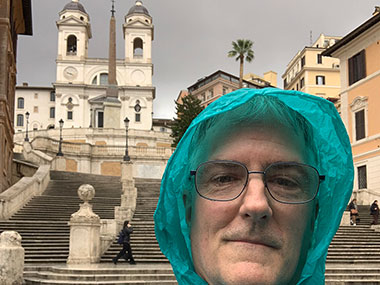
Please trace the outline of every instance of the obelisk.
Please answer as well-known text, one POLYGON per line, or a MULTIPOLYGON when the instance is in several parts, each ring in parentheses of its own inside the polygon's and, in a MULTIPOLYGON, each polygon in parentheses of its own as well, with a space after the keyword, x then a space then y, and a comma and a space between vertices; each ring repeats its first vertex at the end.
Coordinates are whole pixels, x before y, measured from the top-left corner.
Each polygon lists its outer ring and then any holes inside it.
POLYGON ((114 4, 114 0, 112 0, 112 6, 110 23, 109 38, 109 52, 108 75, 108 84, 106 94, 106 100, 104 103, 104 128, 120 128, 121 123, 120 114, 121 107, 121 103, 118 99, 118 88, 116 78, 116 25, 114 4))

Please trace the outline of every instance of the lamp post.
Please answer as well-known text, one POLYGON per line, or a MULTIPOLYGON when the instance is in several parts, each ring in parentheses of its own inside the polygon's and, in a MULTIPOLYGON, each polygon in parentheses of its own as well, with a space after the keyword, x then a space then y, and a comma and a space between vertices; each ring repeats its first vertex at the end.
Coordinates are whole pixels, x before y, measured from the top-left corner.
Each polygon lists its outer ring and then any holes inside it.
POLYGON ((59 149, 57 154, 55 155, 58 156, 63 156, 62 149, 62 130, 64 123, 63 119, 60 119, 59 123, 60 131, 59 149))
POLYGON ((30 115, 28 111, 25 113, 26 121, 26 135, 24 141, 28 142, 29 141, 28 132, 29 114, 30 115))
POLYGON ((90 108, 90 123, 89 128, 92 128, 92 124, 93 110, 94 109, 90 108))
POLYGON ((124 119, 124 123, 126 130, 126 141, 125 154, 123 158, 123 161, 130 161, 130 158, 128 152, 128 131, 129 123, 129 119, 127 117, 124 119))

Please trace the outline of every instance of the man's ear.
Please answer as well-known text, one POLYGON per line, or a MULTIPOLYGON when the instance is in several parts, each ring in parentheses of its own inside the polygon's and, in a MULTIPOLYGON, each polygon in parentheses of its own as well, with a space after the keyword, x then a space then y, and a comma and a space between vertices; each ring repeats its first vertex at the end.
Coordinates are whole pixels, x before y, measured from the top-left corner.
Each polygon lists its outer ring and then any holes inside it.
POLYGON ((192 205, 192 197, 189 191, 185 190, 183 193, 183 200, 185 211, 186 222, 189 226, 191 223, 192 205))

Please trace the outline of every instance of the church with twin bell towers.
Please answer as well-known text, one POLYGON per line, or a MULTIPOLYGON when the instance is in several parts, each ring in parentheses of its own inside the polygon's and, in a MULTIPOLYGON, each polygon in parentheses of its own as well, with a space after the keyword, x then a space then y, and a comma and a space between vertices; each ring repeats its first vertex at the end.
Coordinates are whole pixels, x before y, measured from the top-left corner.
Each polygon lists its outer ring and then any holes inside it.
POLYGON ((56 79, 51 90, 37 90, 25 84, 17 88, 17 95, 23 100, 21 108, 16 104, 15 121, 15 131, 24 131, 25 123, 20 120, 25 111, 29 110, 32 129, 47 129, 59 126, 59 120, 63 118, 65 128, 124 128, 123 120, 128 117, 130 121, 129 128, 139 130, 152 130, 153 100, 155 96, 155 88, 152 84, 153 65, 152 60, 152 45, 154 30, 151 16, 141 1, 137 0, 125 16, 122 26, 124 39, 124 58, 116 60, 116 35, 115 10, 112 0, 109 41, 109 58, 88 58, 88 50, 91 43, 92 33, 90 17, 85 8, 78 0, 73 0, 64 6, 56 23, 58 31, 58 46, 56 62, 56 79), (33 96, 40 102, 36 108, 36 100, 32 104, 28 98, 39 92, 39 97, 33 96), (50 100, 50 110, 44 111, 45 106, 50 100), (54 100, 43 97, 49 96, 53 97, 52 93, 56 94, 54 100))

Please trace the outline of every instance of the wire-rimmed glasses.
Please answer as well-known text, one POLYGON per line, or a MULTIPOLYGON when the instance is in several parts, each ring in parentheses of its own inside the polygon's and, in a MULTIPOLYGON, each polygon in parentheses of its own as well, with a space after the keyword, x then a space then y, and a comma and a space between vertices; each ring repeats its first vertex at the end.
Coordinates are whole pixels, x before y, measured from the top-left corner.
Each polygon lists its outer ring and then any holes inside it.
POLYGON ((294 162, 279 162, 268 165, 264 171, 249 171, 245 165, 239 162, 226 160, 216 160, 205 162, 199 165, 196 170, 190 171, 190 175, 195 176, 195 182, 196 190, 200 196, 206 199, 214 201, 230 201, 239 197, 246 187, 248 180, 250 174, 259 174, 263 175, 264 184, 270 195, 273 199, 279 202, 289 204, 301 204, 306 203, 314 199, 317 195, 320 183, 326 177, 320 175, 317 169, 310 165, 294 162))

